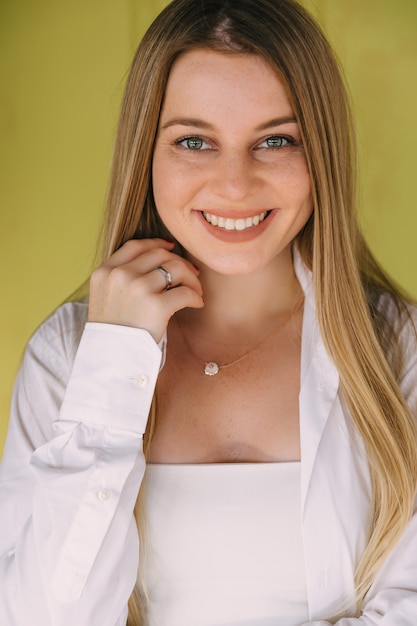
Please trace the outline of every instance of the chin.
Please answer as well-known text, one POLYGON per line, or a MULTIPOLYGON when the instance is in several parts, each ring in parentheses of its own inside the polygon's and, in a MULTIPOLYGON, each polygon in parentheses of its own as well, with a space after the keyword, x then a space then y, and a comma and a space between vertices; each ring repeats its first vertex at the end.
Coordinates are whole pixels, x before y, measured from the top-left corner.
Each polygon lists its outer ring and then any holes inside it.
POLYGON ((255 258, 247 253, 237 254, 233 254, 214 256, 214 255, 207 259, 196 259, 198 263, 202 264, 208 269, 219 274, 227 276, 246 276, 257 272, 263 269, 269 264, 267 259, 259 257, 255 258))

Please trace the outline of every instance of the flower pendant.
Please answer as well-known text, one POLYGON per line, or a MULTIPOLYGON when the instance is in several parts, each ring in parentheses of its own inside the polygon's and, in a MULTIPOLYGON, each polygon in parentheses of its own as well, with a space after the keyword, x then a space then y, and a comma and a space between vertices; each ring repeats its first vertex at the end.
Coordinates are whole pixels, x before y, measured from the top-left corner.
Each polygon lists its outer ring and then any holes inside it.
POLYGON ((217 363, 213 362, 209 362, 205 364, 204 373, 208 376, 212 376, 216 375, 219 371, 220 369, 217 363))

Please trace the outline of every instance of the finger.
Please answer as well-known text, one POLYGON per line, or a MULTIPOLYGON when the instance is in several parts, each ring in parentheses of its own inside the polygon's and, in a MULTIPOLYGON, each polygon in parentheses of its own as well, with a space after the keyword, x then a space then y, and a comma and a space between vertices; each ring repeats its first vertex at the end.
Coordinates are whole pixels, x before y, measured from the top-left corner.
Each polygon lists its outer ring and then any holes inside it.
MULTIPOLYGON (((114 263, 121 257, 116 258, 112 257, 109 262, 105 263, 102 267, 102 272, 104 279, 111 273, 120 278, 122 283, 126 280, 133 280, 138 276, 151 272, 161 266, 166 267, 168 263, 175 262, 176 267, 180 263, 186 267, 195 275, 199 274, 199 269, 189 261, 166 249, 161 247, 154 247, 123 263, 114 263)), ((177 284, 182 281, 180 279, 175 283, 177 284)))
POLYGON ((152 271, 162 265, 165 267, 168 263, 170 266, 173 271, 180 265, 188 268, 193 274, 198 275, 199 271, 197 267, 193 265, 190 261, 170 251, 160 248, 154 248, 144 253, 140 256, 132 260, 128 265, 131 270, 138 274, 144 274, 152 271))
POLYGON ((178 311, 185 308, 202 308, 204 305, 204 300, 196 291, 187 286, 181 286, 154 296, 147 309, 147 319, 143 320, 143 327, 147 329, 156 341, 159 342, 168 324, 170 318, 178 311), (161 311, 165 314, 161 318, 161 311))
POLYGON ((190 288, 202 298, 202 287, 197 275, 198 270, 188 261, 174 254, 158 249, 153 254, 149 253, 151 257, 144 260, 142 256, 124 265, 111 268, 101 266, 94 271, 90 279, 90 305, 92 313, 96 306, 112 310, 121 310, 122 302, 127 302, 136 300, 145 302, 151 294, 159 294, 167 288, 167 281, 164 275, 158 268, 163 266, 171 277, 171 289, 176 288, 181 285, 190 288), (151 265, 151 271, 145 271, 151 265))
POLYGON ((175 286, 173 283, 172 275, 166 267, 162 265, 160 265, 153 271, 161 273, 160 274, 164 280, 164 286, 160 289, 165 291, 175 286))
POLYGON ((170 317, 180 310, 188 307, 195 308, 202 308, 204 305, 204 300, 200 294, 190 287, 182 285, 174 289, 162 293, 160 298, 164 299, 167 307, 170 313, 170 317))
POLYGON ((189 262, 175 255, 171 255, 170 258, 162 263, 149 273, 152 279, 153 286, 152 291, 158 290, 159 291, 176 288, 180 285, 188 286, 202 296, 202 287, 198 277, 198 269, 189 262), (158 287, 155 286, 156 279, 158 287))
POLYGON ((128 241, 108 258, 104 265, 109 268, 116 267, 128 263, 152 250, 163 249, 168 251, 172 250, 175 244, 172 242, 159 238, 147 239, 137 240, 133 239, 128 241))
POLYGON ((170 291, 176 289, 180 286, 188 287, 194 291, 202 298, 203 293, 201 284, 195 273, 185 263, 173 261, 167 262, 160 266, 145 274, 139 274, 132 278, 131 274, 131 270, 125 267, 121 268, 116 268, 112 273, 112 283, 118 292, 126 288, 137 294, 137 297, 142 299, 149 294, 160 294, 165 291, 170 291), (171 278, 171 284, 169 289, 167 289, 167 280, 163 271, 158 268, 162 267, 167 271, 171 278))
POLYGON ((172 246, 169 242, 159 239, 149 239, 147 240, 131 240, 125 244, 104 263, 93 271, 90 280, 90 289, 110 284, 117 286, 118 290, 124 287, 131 281, 134 280, 139 276, 147 273, 162 264, 170 258, 170 249, 172 246))
POLYGON ((171 277, 171 288, 182 283, 187 284, 201 293, 201 284, 194 279, 199 275, 199 270, 189 261, 175 254, 160 248, 155 248, 135 258, 129 262, 122 265, 110 266, 106 264, 97 269, 93 274, 92 279, 96 282, 100 283, 109 281, 119 289, 124 287, 133 281, 141 283, 140 278, 150 276, 151 280, 144 280, 142 283, 146 291, 151 292, 159 292, 166 288, 167 282, 164 272, 157 268, 164 267, 171 277))

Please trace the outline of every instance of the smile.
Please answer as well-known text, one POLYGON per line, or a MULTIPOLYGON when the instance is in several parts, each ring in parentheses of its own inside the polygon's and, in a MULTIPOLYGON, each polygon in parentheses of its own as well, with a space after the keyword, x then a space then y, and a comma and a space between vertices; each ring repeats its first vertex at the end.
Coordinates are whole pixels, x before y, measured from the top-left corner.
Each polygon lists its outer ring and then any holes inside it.
POLYGON ((205 212, 202 213, 205 220, 212 225, 229 231, 243 231, 254 226, 256 226, 265 219, 269 212, 266 211, 254 216, 246 218, 239 218, 237 219, 221 217, 205 212))

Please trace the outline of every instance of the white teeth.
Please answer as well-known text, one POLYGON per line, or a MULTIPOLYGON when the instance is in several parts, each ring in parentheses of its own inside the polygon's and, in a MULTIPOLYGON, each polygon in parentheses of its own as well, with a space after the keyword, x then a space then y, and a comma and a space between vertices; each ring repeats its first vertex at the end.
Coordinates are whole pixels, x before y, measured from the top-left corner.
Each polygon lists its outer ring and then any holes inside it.
POLYGON ((229 231, 237 230, 238 231, 242 231, 246 229, 257 225, 264 220, 267 212, 263 212, 258 215, 252 217, 235 219, 231 218, 226 218, 220 217, 203 211, 203 215, 206 221, 214 226, 222 228, 229 231))

